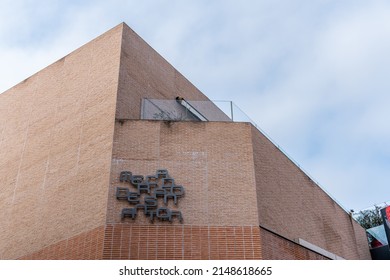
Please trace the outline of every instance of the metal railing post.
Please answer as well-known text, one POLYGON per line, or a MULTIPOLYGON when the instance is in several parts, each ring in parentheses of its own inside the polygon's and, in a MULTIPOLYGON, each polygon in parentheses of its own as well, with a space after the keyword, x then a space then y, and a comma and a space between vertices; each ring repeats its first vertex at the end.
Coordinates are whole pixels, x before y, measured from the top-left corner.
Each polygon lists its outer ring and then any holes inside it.
POLYGON ((232 123, 234 121, 233 112, 233 103, 231 100, 230 103, 231 107, 230 105, 231 109, 231 115, 232 123))

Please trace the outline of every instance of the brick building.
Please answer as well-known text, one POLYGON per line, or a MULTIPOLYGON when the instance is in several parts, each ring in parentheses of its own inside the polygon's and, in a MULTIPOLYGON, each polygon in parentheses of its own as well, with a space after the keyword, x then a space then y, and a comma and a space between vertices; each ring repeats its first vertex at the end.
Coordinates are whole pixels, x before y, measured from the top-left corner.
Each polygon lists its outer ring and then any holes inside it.
POLYGON ((0 259, 338 259, 371 259, 364 230, 316 184, 250 123, 237 123, 229 121, 205 96, 126 25, 121 24, 0 95, 0 183, 0 259), (172 112, 185 108, 186 117, 178 120, 162 120, 157 117, 162 112, 172 112), (182 105, 175 99, 179 96, 189 103, 182 105), (197 112, 208 120, 202 121, 197 112), (143 180, 134 175, 144 175, 143 180), (151 102, 154 106, 145 106, 151 102))

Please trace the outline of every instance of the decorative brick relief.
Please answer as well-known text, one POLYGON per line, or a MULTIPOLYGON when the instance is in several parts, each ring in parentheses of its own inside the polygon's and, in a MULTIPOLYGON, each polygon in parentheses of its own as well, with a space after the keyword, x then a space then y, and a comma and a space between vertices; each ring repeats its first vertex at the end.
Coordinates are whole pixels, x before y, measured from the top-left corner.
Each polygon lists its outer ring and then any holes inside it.
POLYGON ((134 206, 130 208, 123 208, 121 212, 121 220, 128 218, 135 219, 140 211, 143 211, 144 215, 148 216, 152 222, 156 219, 163 221, 167 221, 171 222, 175 218, 182 222, 183 222, 183 217, 181 211, 175 210, 168 208, 168 201, 171 199, 176 206, 180 198, 184 196, 185 191, 183 186, 179 185, 176 185, 175 180, 169 176, 168 170, 164 169, 158 169, 154 175, 149 175, 145 176, 141 175, 134 175, 129 171, 122 171, 120 174, 120 182, 128 184, 134 188, 122 187, 116 187, 116 200, 126 200, 129 204, 134 206))

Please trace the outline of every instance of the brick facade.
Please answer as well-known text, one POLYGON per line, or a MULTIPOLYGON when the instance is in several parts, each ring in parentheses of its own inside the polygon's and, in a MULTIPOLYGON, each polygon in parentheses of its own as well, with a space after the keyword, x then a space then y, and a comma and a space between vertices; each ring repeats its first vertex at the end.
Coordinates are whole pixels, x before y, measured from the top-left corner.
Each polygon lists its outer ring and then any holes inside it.
POLYGON ((369 251, 364 229, 360 226, 332 199, 259 131, 252 126, 253 151, 257 193, 259 224, 268 228, 275 232, 293 240, 301 238, 335 254, 348 259, 370 259, 369 251))
POLYGON ((290 240, 300 238, 345 258, 364 259, 370 257, 363 230, 343 210, 257 130, 250 123, 140 120, 142 98, 173 99, 180 95, 188 100, 207 101, 206 97, 127 26, 121 24, 60 60, 0 95, 0 180, 2 184, 0 192, 0 259, 202 259, 321 258, 290 240), (115 198, 116 187, 133 187, 119 180, 119 173, 126 170, 141 175, 152 175, 158 169, 167 169, 177 184, 183 185, 186 191, 185 195, 176 206, 170 201, 167 206, 182 212, 185 221, 156 221, 152 223, 142 213, 135 219, 120 219, 121 209, 130 205, 115 198), (271 229, 273 233, 262 230, 259 225, 271 229))
POLYGON ((260 259, 261 257, 259 228, 250 226, 202 226, 180 225, 140 225, 118 224, 110 224, 106 226, 105 246, 104 248, 103 259, 176 259, 180 260, 191 259, 195 260, 224 259, 260 259))
POLYGON ((261 227, 260 233, 261 239, 262 259, 281 260, 328 260, 328 258, 320 254, 310 250, 296 243, 270 231, 261 227))
POLYGON ((57 259, 72 260, 95 259, 129 259, 162 260, 166 259, 189 260, 253 259, 263 259, 286 260, 290 259, 303 260, 327 260, 328 258, 301 246, 294 242, 265 229, 254 226, 213 226, 169 225, 141 225, 119 224, 109 224, 100 227, 46 247, 32 254, 21 257, 20 259, 44 260, 57 259))
POLYGON ((54 244, 48 246, 31 254, 26 255, 18 259, 33 260, 97 260, 102 259, 103 251, 105 229, 103 225, 99 227, 94 229, 63 240, 54 244))
MULTIPOLYGON (((118 201, 115 196, 115 187, 125 187, 130 185, 119 181, 119 175, 121 171, 127 170, 137 174, 145 175, 154 174, 157 169, 167 169, 177 184, 183 185, 186 191, 185 195, 178 203, 178 208, 170 202, 169 207, 177 208, 182 211, 185 224, 194 225, 247 225, 254 226, 258 225, 257 204, 255 186, 251 140, 250 124, 246 123, 216 122, 171 122, 134 120, 116 124, 111 173, 111 182, 108 198, 107 223, 119 223, 121 209, 130 206, 126 201, 118 201), (224 138, 219 137, 223 134, 224 138)), ((123 223, 150 224, 149 220, 143 215, 134 220, 126 219, 123 223)))
POLYGON ((0 95, 0 183, 0 258, 13 259, 33 252, 49 245, 93 229, 105 223, 108 188, 111 160, 120 51, 120 41, 123 27, 118 26, 0 95))

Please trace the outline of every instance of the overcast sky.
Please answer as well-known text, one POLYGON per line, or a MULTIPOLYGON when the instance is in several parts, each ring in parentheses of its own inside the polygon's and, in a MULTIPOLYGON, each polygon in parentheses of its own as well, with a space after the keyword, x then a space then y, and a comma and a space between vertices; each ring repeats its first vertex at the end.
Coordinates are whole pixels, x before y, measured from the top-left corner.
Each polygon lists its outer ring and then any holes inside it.
POLYGON ((345 208, 358 210, 390 200, 390 34, 390 1, 360 0, 295 0, 221 1, 199 0, 195 1, 143 0, 78 1, 0 0, 0 93, 4 91, 111 28, 124 21, 157 51, 212 100, 231 100, 238 106, 315 180, 345 208))

